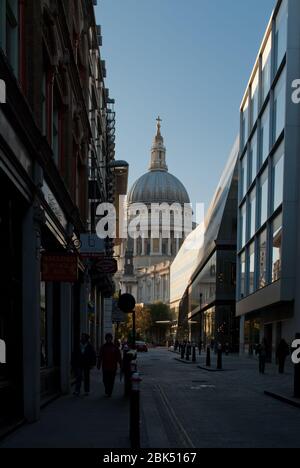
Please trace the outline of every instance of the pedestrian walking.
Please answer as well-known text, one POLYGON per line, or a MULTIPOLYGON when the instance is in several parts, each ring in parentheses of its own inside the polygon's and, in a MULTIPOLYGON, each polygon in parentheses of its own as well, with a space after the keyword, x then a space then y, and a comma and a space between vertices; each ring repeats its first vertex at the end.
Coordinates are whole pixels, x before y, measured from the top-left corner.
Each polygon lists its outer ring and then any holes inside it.
POLYGON ((86 396, 89 396, 90 390, 90 372, 92 368, 96 365, 96 353, 93 347, 90 342, 90 337, 86 334, 82 334, 80 343, 75 349, 72 355, 72 367, 76 377, 76 382, 74 395, 79 396, 81 392, 82 382, 84 380, 84 391, 86 396))
POLYGON ((265 372, 267 356, 267 345, 265 340, 263 340, 263 342, 257 346, 257 354, 259 357, 259 372, 260 374, 264 374, 265 372))
POLYGON ((286 360, 287 358, 290 354, 290 350, 289 346, 285 340, 283 338, 280 342, 276 352, 276 356, 277 362, 279 366, 279 372, 280 374, 284 374, 286 360))
POLYGON ((107 334, 105 338, 106 342, 101 348, 99 354, 97 366, 100 371, 102 366, 103 377, 103 381, 105 388, 105 393, 107 397, 111 397, 113 392, 114 386, 118 365, 122 368, 122 360, 120 350, 121 349, 117 348, 113 342, 113 337, 111 334, 107 334))

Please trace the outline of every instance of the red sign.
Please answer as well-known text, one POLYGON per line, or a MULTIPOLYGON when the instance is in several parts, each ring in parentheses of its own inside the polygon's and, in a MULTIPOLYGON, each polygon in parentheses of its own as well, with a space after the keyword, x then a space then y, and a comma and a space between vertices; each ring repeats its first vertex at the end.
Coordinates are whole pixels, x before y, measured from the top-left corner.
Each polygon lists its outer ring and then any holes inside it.
POLYGON ((116 260, 112 258, 107 258, 107 257, 102 259, 96 264, 96 268, 103 273, 108 274, 113 274, 117 273, 118 269, 118 265, 116 260))
POLYGON ((47 282, 73 283, 78 281, 78 269, 79 265, 78 260, 78 256, 75 254, 42 254, 42 281, 47 282))

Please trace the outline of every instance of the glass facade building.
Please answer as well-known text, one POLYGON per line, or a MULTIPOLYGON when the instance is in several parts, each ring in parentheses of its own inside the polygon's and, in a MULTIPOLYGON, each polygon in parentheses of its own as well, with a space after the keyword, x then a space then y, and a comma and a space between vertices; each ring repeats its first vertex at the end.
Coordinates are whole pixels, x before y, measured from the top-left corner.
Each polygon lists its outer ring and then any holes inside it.
POLYGON ((298 233, 297 218, 299 214, 299 169, 297 161, 300 150, 300 107, 293 102, 292 97, 294 80, 300 77, 300 2, 296 0, 279 0, 276 5, 269 24, 242 102, 240 118, 241 133, 239 161, 238 242, 237 298, 237 315, 242 318, 241 334, 240 339, 243 350, 251 352, 262 338, 267 338, 270 358, 274 354, 278 343, 282 337, 290 341, 300 329, 296 303, 298 302, 296 286, 299 276, 296 258, 299 246, 297 242, 298 233))
POLYGON ((225 168, 213 200, 204 220, 184 243, 171 268, 171 307, 178 318, 178 339, 189 339, 197 343, 202 342, 204 346, 209 345, 213 342, 230 343, 232 351, 238 351, 239 342, 239 321, 235 316, 236 262, 237 214, 238 184, 238 167, 239 139, 237 139, 225 168), (188 249, 192 242, 193 250, 188 249))

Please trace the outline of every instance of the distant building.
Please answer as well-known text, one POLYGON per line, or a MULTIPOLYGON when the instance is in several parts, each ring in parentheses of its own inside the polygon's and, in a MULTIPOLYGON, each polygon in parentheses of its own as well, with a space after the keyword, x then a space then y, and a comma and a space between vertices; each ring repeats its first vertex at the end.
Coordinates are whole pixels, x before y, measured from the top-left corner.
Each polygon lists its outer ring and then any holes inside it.
POLYGON ((294 80, 300 77, 299 57, 300 53, 300 0, 283 0, 277 2, 266 32, 241 105, 241 131, 239 165, 239 193, 237 314, 241 319, 241 350, 252 353, 255 346, 264 338, 267 342, 269 359, 275 358, 275 351, 280 339, 284 338, 290 343, 300 329, 300 311, 299 226, 300 202, 299 198, 300 106, 293 102, 292 97, 294 80))
POLYGON ((146 207, 143 215, 149 226, 149 231, 137 239, 126 239, 119 248, 119 273, 115 277, 117 288, 124 292, 131 293, 137 298, 138 302, 147 304, 160 301, 169 303, 170 266, 177 254, 185 238, 184 219, 186 205, 190 205, 190 199, 184 186, 176 177, 169 173, 166 160, 166 150, 161 132, 161 120, 157 118, 157 130, 151 150, 151 159, 149 171, 135 182, 127 195, 128 211, 135 205, 142 204, 146 207), (171 226, 169 239, 165 236, 161 219, 158 229, 160 235, 153 239, 151 228, 151 204, 167 204, 168 206, 177 205, 175 213, 171 213, 171 226), (178 219, 182 221, 176 222, 176 215, 179 215, 178 219))
POLYGON ((171 294, 170 303, 173 314, 177 319, 177 324, 172 331, 179 340, 189 339, 197 343, 201 340, 204 346, 219 342, 223 344, 229 343, 233 352, 239 350, 239 320, 235 318, 236 256, 238 171, 238 158, 239 144, 237 139, 233 148, 210 207, 206 215, 204 222, 197 227, 186 240, 171 267, 171 294))

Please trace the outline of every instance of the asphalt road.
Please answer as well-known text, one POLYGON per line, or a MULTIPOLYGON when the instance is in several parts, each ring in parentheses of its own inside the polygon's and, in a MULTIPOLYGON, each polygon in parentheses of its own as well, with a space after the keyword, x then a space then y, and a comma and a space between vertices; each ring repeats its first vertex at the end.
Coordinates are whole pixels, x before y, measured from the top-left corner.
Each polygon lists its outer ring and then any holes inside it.
POLYGON ((300 448, 300 410, 263 395, 265 390, 285 388, 289 392, 292 381, 291 369, 288 369, 287 375, 282 377, 278 375, 275 368, 267 369, 267 376, 260 376, 257 370, 257 363, 247 358, 241 360, 235 357, 224 358, 225 372, 209 372, 199 369, 197 365, 178 362, 175 354, 163 349, 151 349, 148 354, 139 355, 139 367, 143 378, 141 398, 142 402, 142 444, 144 448, 278 448, 300 448))

